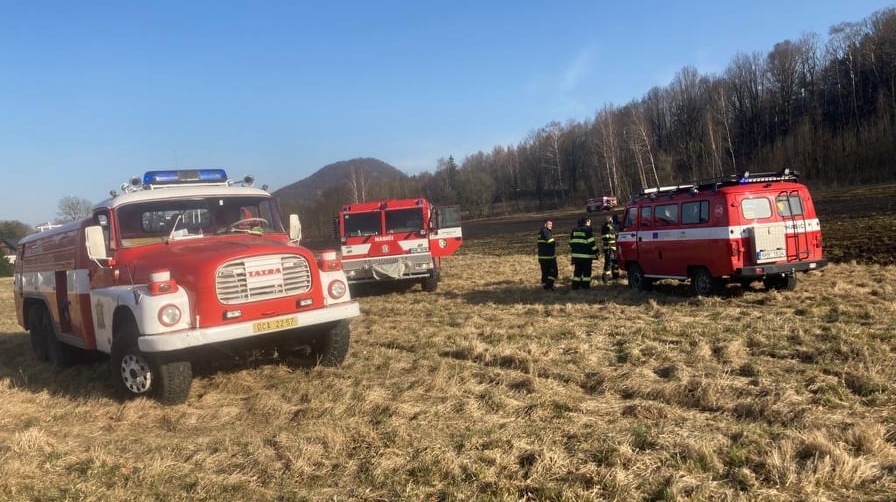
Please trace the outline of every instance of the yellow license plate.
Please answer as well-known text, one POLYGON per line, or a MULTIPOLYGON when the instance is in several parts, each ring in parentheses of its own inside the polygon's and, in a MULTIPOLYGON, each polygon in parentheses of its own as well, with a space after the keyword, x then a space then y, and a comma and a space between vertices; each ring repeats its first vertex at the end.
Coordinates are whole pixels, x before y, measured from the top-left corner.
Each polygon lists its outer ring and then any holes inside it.
POLYGON ((298 322, 296 316, 291 318, 288 318, 275 320, 254 322, 253 327, 253 331, 256 333, 293 327, 297 326, 298 322))

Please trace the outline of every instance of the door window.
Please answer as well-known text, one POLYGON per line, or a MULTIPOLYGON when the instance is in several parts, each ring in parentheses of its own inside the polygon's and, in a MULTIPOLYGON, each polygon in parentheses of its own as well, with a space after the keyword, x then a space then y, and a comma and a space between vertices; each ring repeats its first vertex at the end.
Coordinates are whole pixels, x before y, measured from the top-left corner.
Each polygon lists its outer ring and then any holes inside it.
POLYGON ((796 194, 792 195, 785 194, 781 194, 776 197, 776 207, 779 215, 784 217, 791 216, 799 216, 804 214, 802 201, 800 196, 796 194))
POLYGON ((697 224, 709 222, 709 201, 694 201, 692 202, 687 202, 682 204, 682 213, 681 218, 682 224, 697 224))
POLYGON ((676 225, 678 221, 678 208, 677 204, 667 204, 665 205, 660 205, 656 206, 655 217, 655 224, 659 226, 665 226, 676 225))
POLYGON ((749 198, 741 200, 741 210, 743 218, 749 220, 762 219, 771 217, 772 213, 770 203, 768 199, 764 197, 758 198, 749 198))

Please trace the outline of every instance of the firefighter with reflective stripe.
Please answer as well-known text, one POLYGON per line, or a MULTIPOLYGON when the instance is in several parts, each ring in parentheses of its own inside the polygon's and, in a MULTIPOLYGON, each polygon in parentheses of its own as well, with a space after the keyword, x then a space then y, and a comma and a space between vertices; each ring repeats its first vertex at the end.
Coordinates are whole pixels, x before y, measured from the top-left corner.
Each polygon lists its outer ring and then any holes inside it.
POLYGON ((552 232, 553 222, 549 219, 545 219, 538 236, 537 243, 538 260, 541 270, 541 282, 545 290, 553 290, 558 273, 556 257, 556 244, 552 232))
POLYGON ((591 219, 586 217, 581 217, 578 221, 578 225, 572 232, 570 236, 570 241, 571 261, 574 268, 572 280, 572 289, 586 289, 590 288, 592 268, 592 262, 596 258, 597 248, 595 239, 591 225, 591 219))
POLYGON ((616 253, 616 243, 617 229, 613 217, 608 215, 605 222, 601 228, 601 237, 604 263, 602 279, 603 284, 607 284, 611 278, 615 280, 619 278, 619 271, 616 253))

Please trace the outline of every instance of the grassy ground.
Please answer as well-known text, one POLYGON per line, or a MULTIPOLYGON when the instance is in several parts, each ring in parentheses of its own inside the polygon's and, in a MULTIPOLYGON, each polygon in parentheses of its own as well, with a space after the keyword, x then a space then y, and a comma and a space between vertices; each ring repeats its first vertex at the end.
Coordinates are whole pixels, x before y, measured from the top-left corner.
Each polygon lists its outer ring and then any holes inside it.
POLYGON ((896 487, 896 266, 846 260, 801 277, 795 292, 774 292, 730 286, 720 298, 692 299, 683 284, 667 282, 650 294, 637 294, 622 284, 575 292, 568 289, 569 271, 561 258, 561 284, 556 292, 540 290, 531 231, 471 240, 446 263, 439 291, 380 294, 361 298, 362 316, 352 322, 352 347, 343 367, 299 370, 280 365, 236 366, 197 376, 187 403, 167 408, 149 400, 116 401, 105 363, 59 369, 33 360, 27 336, 16 323, 9 278, 0 283, 0 500, 780 500, 892 500, 896 487))

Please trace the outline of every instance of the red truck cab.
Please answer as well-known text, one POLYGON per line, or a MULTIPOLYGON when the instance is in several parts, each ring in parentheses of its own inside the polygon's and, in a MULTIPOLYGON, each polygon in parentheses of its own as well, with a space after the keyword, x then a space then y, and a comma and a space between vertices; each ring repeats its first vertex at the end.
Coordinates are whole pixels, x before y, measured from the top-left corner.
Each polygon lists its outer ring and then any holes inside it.
POLYGON ((352 284, 399 282, 410 284, 419 283, 424 291, 436 291, 440 279, 442 258, 452 255, 461 245, 463 240, 459 206, 434 206, 424 198, 410 199, 393 199, 347 204, 343 206, 334 222, 334 233, 339 242, 342 262, 348 281, 352 284))

